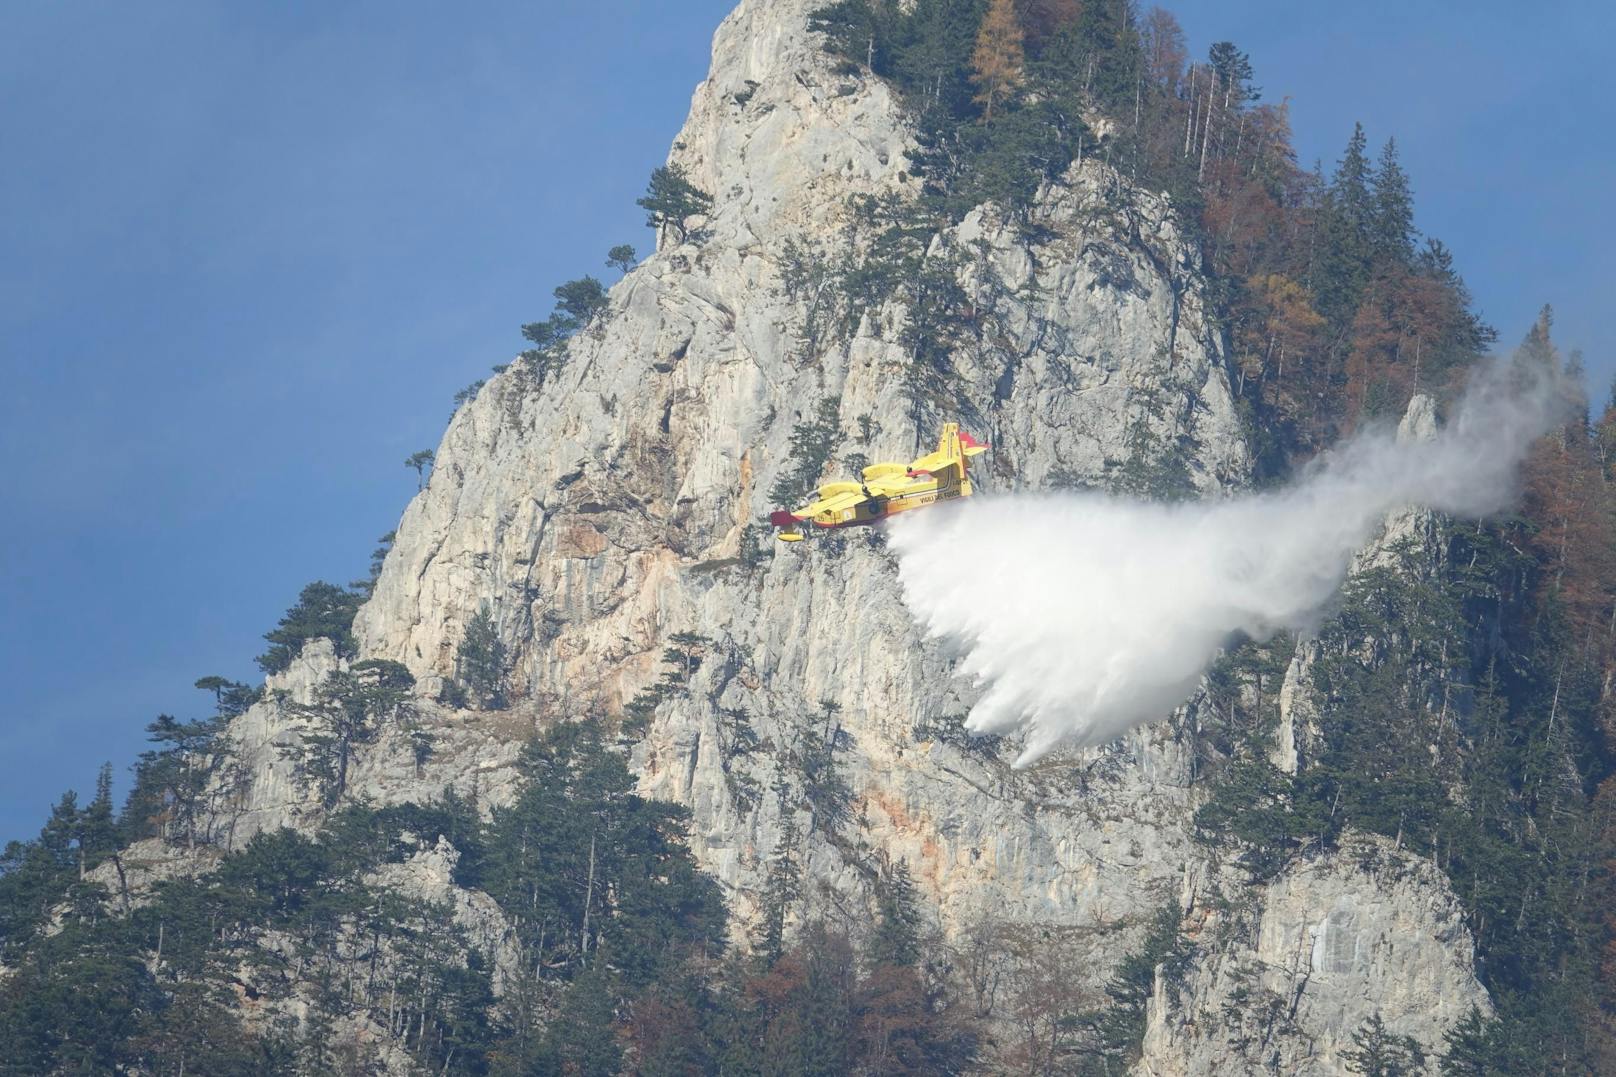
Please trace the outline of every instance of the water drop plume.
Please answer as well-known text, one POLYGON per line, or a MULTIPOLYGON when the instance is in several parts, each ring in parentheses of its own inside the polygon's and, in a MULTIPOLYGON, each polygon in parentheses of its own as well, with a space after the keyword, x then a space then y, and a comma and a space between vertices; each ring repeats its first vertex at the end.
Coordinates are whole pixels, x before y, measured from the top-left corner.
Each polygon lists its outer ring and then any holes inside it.
POLYGON ((966 724, 970 732, 1023 735, 1022 767, 1059 746, 1101 744, 1142 723, 1162 719, 1188 698, 1219 649, 1241 633, 1257 640, 1315 624, 1336 593, 1356 552, 1373 537, 1389 512, 1415 504, 1462 517, 1482 517, 1506 507, 1517 492, 1517 472, 1530 444, 1566 416, 1568 395, 1558 376, 1518 362, 1478 371, 1443 427, 1416 435, 1380 427, 1363 431, 1312 463, 1285 489, 1188 503, 1160 504, 1094 494, 978 496, 956 506, 896 518, 890 526, 906 604, 927 634, 949 640, 962 654, 961 668, 982 690, 966 724))

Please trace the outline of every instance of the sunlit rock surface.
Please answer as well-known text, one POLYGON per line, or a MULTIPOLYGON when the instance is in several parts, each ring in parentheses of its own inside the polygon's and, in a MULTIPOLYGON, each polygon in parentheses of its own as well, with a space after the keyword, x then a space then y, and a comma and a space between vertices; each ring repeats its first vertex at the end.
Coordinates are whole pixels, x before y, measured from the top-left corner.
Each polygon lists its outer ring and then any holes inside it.
MULTIPOLYGON (((518 746, 538 728, 588 714, 611 716, 670 669, 662 657, 675 633, 704 636, 697 667, 656 709, 630 755, 643 792, 690 806, 694 852, 722 884, 740 930, 753 918, 763 874, 789 823, 802 836, 808 891, 801 915, 869 909, 872 864, 907 862, 940 929, 960 946, 998 927, 1074 929, 1087 941, 1079 976, 1096 993, 1163 903, 1180 906, 1195 952, 1176 999, 1159 984, 1140 1072, 1342 1072, 1339 1050, 1370 1012, 1430 1047, 1472 1001, 1485 1004, 1455 902, 1440 874, 1384 846, 1303 862, 1266 887, 1251 887, 1192 841, 1195 702, 1117 744, 1011 771, 1016 745, 970 741, 957 728, 973 692, 907 617, 879 531, 773 549, 750 528, 767 516, 770 486, 790 467, 791 432, 835 397, 836 460, 907 458, 949 418, 994 446, 977 467, 983 496, 1059 483, 1099 485, 1143 443, 1179 444, 1188 481, 1210 498, 1247 484, 1251 463, 1195 249, 1181 240, 1163 199, 1117 191, 1121 180, 1091 160, 1042 196, 1036 216, 1051 236, 1031 247, 989 208, 977 209, 932 248, 960 258, 959 278, 993 328, 954 351, 953 409, 927 408, 917 427, 901 387, 908 355, 897 337, 906 312, 895 304, 864 312, 844 338, 817 324, 811 296, 789 295, 783 267, 794 243, 836 258, 862 257, 851 197, 913 191, 904 155, 910 137, 892 94, 877 81, 836 72, 805 27, 816 0, 745 0, 717 31, 711 67, 669 156, 716 198, 703 243, 668 242, 611 289, 609 312, 572 341, 565 365, 541 382, 519 361, 453 416, 427 488, 408 506, 375 591, 355 625, 362 655, 404 662, 420 683, 417 718, 436 738, 430 759, 419 763, 400 729, 364 749, 351 774, 353 795, 378 803, 431 799, 449 787, 486 805, 509 800, 518 746), (514 657, 511 708, 494 715, 435 705, 468 620, 485 603, 514 657), (846 820, 815 819, 789 758, 808 732, 833 735, 854 802, 846 820), (1247 984, 1282 1001, 1282 1016, 1266 1020, 1236 994, 1247 984), (1212 911, 1214 891, 1241 907, 1212 911)), ((295 709, 339 663, 328 645, 313 644, 232 729, 236 766, 215 790, 227 845, 278 825, 312 826, 321 814, 280 750, 301 735, 295 709)), ((391 870, 399 885, 455 904, 457 916, 497 952, 502 925, 482 895, 448 894, 452 849, 435 849, 391 870)), ((1306 738, 1306 645, 1287 680, 1279 762, 1294 769, 1306 738)))

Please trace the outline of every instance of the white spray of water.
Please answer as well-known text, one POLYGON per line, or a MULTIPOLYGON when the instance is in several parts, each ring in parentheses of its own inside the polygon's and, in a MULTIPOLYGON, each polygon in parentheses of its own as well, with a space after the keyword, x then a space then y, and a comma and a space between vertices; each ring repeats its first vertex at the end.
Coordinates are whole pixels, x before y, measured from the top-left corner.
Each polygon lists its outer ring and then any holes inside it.
POLYGON ((1371 538, 1388 512, 1413 504, 1472 518, 1505 508, 1514 493, 1517 469, 1531 443, 1564 415, 1564 395, 1555 379, 1501 366, 1474 379, 1446 426, 1430 439, 1397 439, 1390 430, 1366 431, 1345 443, 1281 491, 1171 506, 1086 494, 973 498, 961 505, 894 519, 891 533, 906 603, 928 635, 947 638, 963 652, 962 672, 985 689, 965 724, 974 733, 1025 732, 1021 767, 1059 746, 1102 744, 1136 725, 1163 718, 1190 695, 1215 654, 1238 632, 1259 640, 1314 624, 1341 584, 1354 553, 1371 538))

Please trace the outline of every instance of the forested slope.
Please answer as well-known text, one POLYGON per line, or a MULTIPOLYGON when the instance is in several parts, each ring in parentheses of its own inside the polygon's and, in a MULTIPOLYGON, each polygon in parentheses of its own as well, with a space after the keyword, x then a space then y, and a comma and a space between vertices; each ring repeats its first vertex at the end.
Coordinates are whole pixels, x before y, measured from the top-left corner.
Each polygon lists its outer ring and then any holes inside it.
MULTIPOLYGON (((1411 507, 1360 557, 1337 610, 1309 637, 1232 644, 1185 707, 1114 744, 1013 771, 1016 745, 962 732, 974 690, 905 615, 879 530, 778 552, 759 523, 773 503, 828 475, 906 453, 948 419, 991 440, 982 496, 1071 488, 1174 500, 1279 483, 1365 423, 1399 420, 1421 437, 1493 345, 1445 246, 1418 232, 1410 183, 1389 137, 1377 152, 1358 128, 1328 173, 1297 165, 1284 106, 1266 103, 1236 42, 1193 61, 1172 15, 1111 0, 746 0, 718 31, 712 70, 644 203, 661 239, 648 259, 612 250, 622 281, 562 283, 552 313, 522 328, 528 350, 461 395, 429 479, 358 584, 312 584, 267 638, 263 686, 203 678, 214 714, 157 721, 121 812, 106 775, 87 804, 65 795, 36 840, 8 845, 0 866, 0 1072, 676 1073, 1017 1072, 1585 1073, 1611 1070, 1611 677, 1616 626, 1616 409, 1597 404, 1534 447, 1515 515, 1466 525, 1411 507)), ((1513 361, 1579 373, 1556 349, 1547 307, 1513 361)))

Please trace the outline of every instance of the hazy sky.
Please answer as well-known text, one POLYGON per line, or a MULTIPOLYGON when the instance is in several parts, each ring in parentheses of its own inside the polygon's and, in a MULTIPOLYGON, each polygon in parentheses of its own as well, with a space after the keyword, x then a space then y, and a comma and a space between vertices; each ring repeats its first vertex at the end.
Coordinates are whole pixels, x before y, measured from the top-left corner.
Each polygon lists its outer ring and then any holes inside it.
MULTIPOLYGON (((547 313, 554 284, 602 267, 609 245, 651 243, 633 201, 678 128, 728 0, 440 4, 397 0, 314 4, 22 0, 0 6, 0 595, 0 839, 32 834, 63 788, 89 789, 103 759, 123 770, 143 746, 142 727, 161 711, 196 717, 207 701, 189 685, 204 673, 253 679, 262 636, 309 579, 354 580, 416 487, 403 457, 438 440, 456 391, 520 349, 518 325, 547 313)), ((1601 301, 1614 282, 1610 70, 1602 55, 1616 17, 1591 1, 1526 12, 1518 3, 1303 5, 1268 0, 1176 3, 1196 53, 1227 37, 1251 53, 1266 98, 1290 96, 1301 155, 1333 161, 1358 118, 1375 142, 1396 135, 1419 197, 1418 224, 1451 245, 1486 314, 1513 343, 1545 300, 1557 305, 1562 342, 1584 347, 1598 383, 1609 381, 1614 338, 1601 301)))

